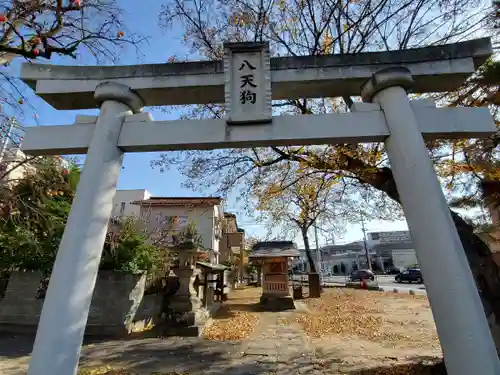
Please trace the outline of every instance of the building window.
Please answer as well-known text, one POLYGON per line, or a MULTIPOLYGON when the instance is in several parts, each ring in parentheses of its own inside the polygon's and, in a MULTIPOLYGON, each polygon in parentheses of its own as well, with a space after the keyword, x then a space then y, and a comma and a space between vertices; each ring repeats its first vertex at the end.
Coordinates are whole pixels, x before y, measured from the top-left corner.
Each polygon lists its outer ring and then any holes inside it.
POLYGON ((121 202, 120 207, 120 216, 122 216, 123 215, 125 210, 126 202, 121 202))

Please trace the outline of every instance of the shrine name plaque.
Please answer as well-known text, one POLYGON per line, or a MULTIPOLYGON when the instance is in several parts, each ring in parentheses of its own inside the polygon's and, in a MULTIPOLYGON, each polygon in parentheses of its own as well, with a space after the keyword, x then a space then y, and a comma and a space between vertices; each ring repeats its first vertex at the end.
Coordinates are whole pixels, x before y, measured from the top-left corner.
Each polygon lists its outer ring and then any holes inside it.
POLYGON ((272 122, 271 94, 271 81, 269 43, 251 42, 243 42, 241 43, 228 43, 224 45, 225 103, 226 111, 228 116, 227 125, 247 125, 264 124, 272 122))

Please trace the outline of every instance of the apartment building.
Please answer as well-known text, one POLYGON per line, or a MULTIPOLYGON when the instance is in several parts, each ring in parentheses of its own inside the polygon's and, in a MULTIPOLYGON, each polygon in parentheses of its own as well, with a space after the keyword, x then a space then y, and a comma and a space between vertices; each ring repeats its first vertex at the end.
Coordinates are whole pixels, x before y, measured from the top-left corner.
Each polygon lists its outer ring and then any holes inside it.
POLYGON ((223 231, 220 244, 220 262, 230 262, 234 263, 236 259, 240 259, 243 263, 244 259, 244 254, 242 253, 244 249, 244 237, 245 233, 244 230, 238 227, 237 222, 236 215, 226 212, 224 214, 224 220, 223 231))
MULTIPOLYGON (((117 190, 113 202, 112 217, 135 217, 145 224, 154 237, 156 232, 159 236, 165 236, 161 229, 174 218, 175 224, 171 229, 175 232, 180 232, 190 223, 194 223, 201 238, 204 247, 211 250, 211 262, 215 263, 224 262, 234 262, 238 259, 244 262, 244 257, 239 256, 244 248, 244 230, 238 227, 236 215, 223 211, 223 200, 219 197, 153 197, 150 192, 145 189, 136 189, 134 190, 117 190)), ((166 236, 165 240, 171 239, 166 236)))
MULTIPOLYGON (((152 235, 152 237, 161 236, 167 241, 170 240, 163 229, 174 219, 175 225, 170 229, 176 232, 180 232, 190 223, 194 223, 198 234, 201 238, 202 246, 206 249, 210 250, 209 254, 211 263, 219 263, 219 246, 222 236, 222 227, 224 218, 222 206, 223 200, 219 197, 154 197, 150 196, 146 199, 141 199, 131 203, 139 208, 139 217, 152 235)), ((130 210, 136 216, 138 210, 130 210)), ((124 211, 128 210, 126 204, 124 211)), ((122 207, 120 203, 120 211, 122 207)))

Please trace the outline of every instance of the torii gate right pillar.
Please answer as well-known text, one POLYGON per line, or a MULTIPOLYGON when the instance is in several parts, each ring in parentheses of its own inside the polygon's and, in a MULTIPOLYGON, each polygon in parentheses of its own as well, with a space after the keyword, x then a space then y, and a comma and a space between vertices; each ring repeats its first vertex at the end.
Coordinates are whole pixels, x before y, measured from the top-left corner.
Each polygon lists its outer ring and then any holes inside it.
POLYGON ((409 70, 405 68, 390 68, 379 71, 362 88, 363 100, 377 102, 383 110, 390 133, 385 142, 386 149, 399 195, 411 234, 419 264, 424 275, 427 291, 440 340, 448 373, 452 375, 467 375, 474 374, 489 375, 500 374, 500 365, 497 353, 467 259, 431 161, 406 91, 414 81, 409 70))

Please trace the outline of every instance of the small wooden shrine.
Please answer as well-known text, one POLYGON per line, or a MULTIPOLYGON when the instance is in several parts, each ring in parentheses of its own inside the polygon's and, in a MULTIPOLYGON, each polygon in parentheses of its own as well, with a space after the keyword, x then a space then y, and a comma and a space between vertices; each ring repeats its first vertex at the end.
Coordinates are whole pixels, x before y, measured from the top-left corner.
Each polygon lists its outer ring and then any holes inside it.
POLYGON ((290 291, 290 283, 288 270, 293 258, 299 257, 299 253, 296 243, 289 241, 268 241, 266 242, 258 242, 252 248, 252 252, 249 257, 250 262, 261 265, 262 271, 262 289, 261 303, 272 308, 288 308, 293 309, 294 307, 292 295, 290 291))

